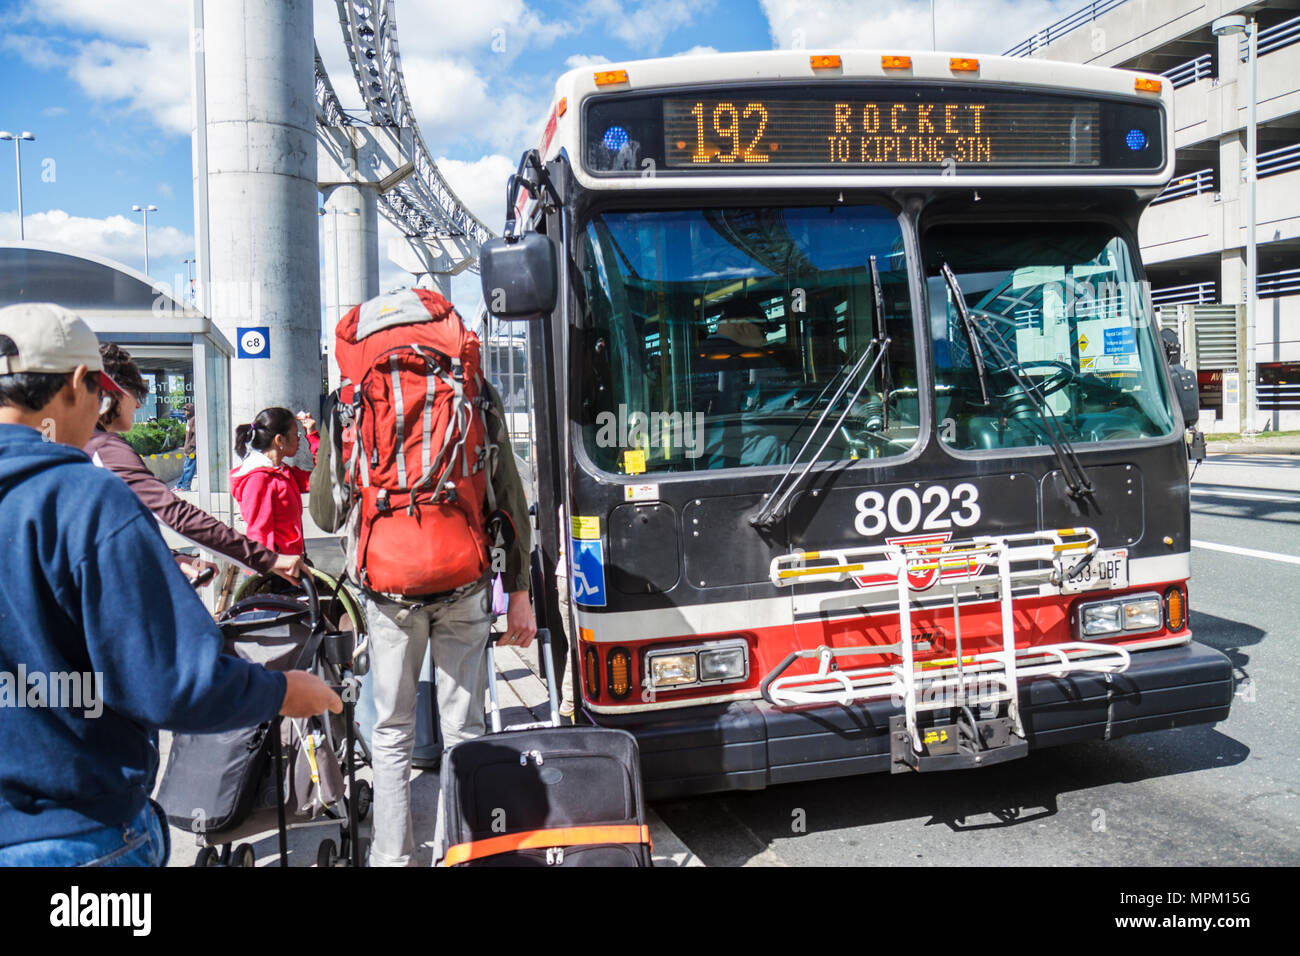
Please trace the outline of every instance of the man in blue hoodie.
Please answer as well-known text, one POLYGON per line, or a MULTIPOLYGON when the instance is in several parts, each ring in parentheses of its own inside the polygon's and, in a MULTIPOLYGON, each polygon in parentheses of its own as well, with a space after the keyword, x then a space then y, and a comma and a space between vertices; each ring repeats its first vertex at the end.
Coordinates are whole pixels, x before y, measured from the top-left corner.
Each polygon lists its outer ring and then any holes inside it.
POLYGON ((166 818, 149 796, 158 767, 157 729, 203 734, 250 726, 283 715, 299 717, 342 709, 340 699, 318 678, 301 670, 278 674, 221 653, 222 636, 165 546, 152 515, 119 477, 95 466, 80 449, 92 434, 103 393, 119 389, 103 370, 96 336, 78 316, 54 304, 26 304, 0 309, 0 551, 6 558, 0 598, 0 865, 164 865, 170 850, 166 818))

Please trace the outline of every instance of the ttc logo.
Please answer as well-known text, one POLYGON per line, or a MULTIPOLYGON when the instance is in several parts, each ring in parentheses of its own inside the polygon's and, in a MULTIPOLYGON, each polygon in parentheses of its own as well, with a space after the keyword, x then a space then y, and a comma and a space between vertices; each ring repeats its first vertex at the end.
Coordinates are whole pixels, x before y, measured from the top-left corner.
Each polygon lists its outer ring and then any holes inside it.
MULTIPOLYGON (((908 557, 907 579, 910 591, 925 591, 941 580, 968 580, 982 573, 984 566, 972 561, 960 561, 960 551, 955 551, 945 543, 951 538, 951 531, 934 534, 890 537, 886 539, 887 544, 903 546, 908 557)), ((853 576, 854 583, 864 590, 897 585, 897 578, 889 573, 853 576)))

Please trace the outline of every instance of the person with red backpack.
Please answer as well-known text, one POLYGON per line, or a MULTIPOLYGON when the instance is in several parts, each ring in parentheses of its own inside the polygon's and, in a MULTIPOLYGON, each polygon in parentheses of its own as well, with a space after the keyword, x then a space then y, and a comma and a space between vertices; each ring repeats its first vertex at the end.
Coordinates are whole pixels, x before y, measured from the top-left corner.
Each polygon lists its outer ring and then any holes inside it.
POLYGON ((486 646, 491 620, 491 578, 500 572, 509 598, 504 643, 527 647, 537 632, 529 597, 530 525, 525 494, 511 452, 501 399, 481 373, 479 342, 444 296, 426 289, 411 289, 380 296, 350 310, 337 325, 335 354, 343 383, 327 404, 323 438, 311 482, 310 511, 324 531, 345 529, 346 573, 360 587, 370 635, 371 675, 376 715, 371 747, 374 790, 371 865, 409 866, 414 852, 409 781, 416 726, 417 685, 428 648, 438 672, 437 699, 444 748, 485 733, 486 646))

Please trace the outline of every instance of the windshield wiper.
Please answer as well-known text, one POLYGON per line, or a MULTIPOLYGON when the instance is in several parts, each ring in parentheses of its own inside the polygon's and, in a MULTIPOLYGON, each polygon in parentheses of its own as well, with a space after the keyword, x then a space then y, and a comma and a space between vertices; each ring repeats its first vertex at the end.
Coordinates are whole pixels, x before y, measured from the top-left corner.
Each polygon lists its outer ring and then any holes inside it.
POLYGON ((818 418, 802 446, 770 494, 766 503, 748 519, 752 526, 768 529, 788 514, 792 496, 821 457, 834 435, 850 412, 888 350, 889 339, 877 336, 871 340, 856 361, 818 418), (848 387, 860 374, 861 380, 834 424, 827 430, 826 438, 795 479, 786 487, 787 480, 803 455, 848 387), (862 371, 873 352, 879 350, 879 354, 863 376, 862 371))
MULTIPOLYGON (((881 381, 882 409, 882 420, 881 431, 888 432, 889 427, 889 408, 892 389, 892 370, 888 347, 882 350, 881 381)), ((876 311, 877 333, 877 340, 884 337, 885 312, 883 291, 879 273, 876 263, 876 257, 873 255, 868 258, 873 288, 873 293, 876 311)))
POLYGON ((1019 364, 1011 357, 968 309, 958 281, 947 262, 941 265, 941 273, 955 302, 957 312, 971 345, 972 361, 977 371, 985 406, 989 404, 986 376, 980 345, 984 346, 1012 377, 1038 413, 1045 433, 1057 458, 1070 496, 1077 499, 1091 495, 1094 489, 1058 418, 1041 392, 1021 373, 1019 364))
MULTIPOLYGON (((815 465, 820 461, 834 434, 842 429, 843 423, 879 366, 882 378, 882 430, 888 430, 889 389, 892 385, 892 375, 889 363, 890 338, 885 334, 883 292, 875 257, 870 255, 869 260, 876 314, 877 332, 850 369, 817 420, 805 441, 762 507, 748 518, 751 525, 767 530, 788 514, 794 494, 815 465), (818 449, 796 478, 785 488, 786 483, 800 459, 847 388, 861 373, 873 351, 878 352, 877 357, 865 374, 818 449)), ((833 377, 821 394, 835 381, 833 377)), ((799 427, 808 419, 806 414, 799 427)))

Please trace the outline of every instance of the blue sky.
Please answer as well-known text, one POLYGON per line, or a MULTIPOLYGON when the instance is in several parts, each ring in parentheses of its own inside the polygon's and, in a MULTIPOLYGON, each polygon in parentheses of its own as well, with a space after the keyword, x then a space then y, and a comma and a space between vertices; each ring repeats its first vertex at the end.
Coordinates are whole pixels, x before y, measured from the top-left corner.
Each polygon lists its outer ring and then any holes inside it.
MULTIPOLYGON (((21 147, 26 238, 57 242, 143 269, 143 230, 132 204, 159 206, 149 221, 150 274, 170 284, 193 254, 193 200, 190 139, 189 0, 0 0, 0 129, 32 131, 38 139, 21 147)), ((502 187, 520 152, 535 140, 557 76, 574 65, 642 57, 803 46, 929 48, 930 0, 399 0, 396 7, 400 46, 409 94, 426 143, 459 196, 494 230, 503 219, 502 187)), ((1000 52, 1082 4, 1082 0, 936 0, 938 46, 960 52, 1000 52)), ((316 42, 344 105, 359 105, 342 46, 334 0, 315 0, 316 42)), ((0 237, 17 239, 17 216, 10 143, 0 143, 0 237)), ((477 278, 466 275, 452 289, 463 312, 472 310, 477 278)), ((381 269, 381 289, 407 284, 403 273, 387 263, 381 269)), ((381 223, 381 252, 393 230, 381 223)))

